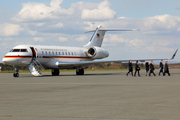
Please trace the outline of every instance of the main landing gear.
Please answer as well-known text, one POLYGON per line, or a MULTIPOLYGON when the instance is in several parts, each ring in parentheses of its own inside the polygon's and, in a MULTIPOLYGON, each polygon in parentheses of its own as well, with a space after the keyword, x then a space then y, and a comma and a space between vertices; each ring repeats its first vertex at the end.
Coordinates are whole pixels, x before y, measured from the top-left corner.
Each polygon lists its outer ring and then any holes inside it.
POLYGON ((84 75, 84 69, 83 68, 80 68, 76 69, 76 75, 84 75))
MULTIPOLYGON (((76 75, 84 75, 84 69, 82 68, 77 68, 76 71, 76 75)), ((59 69, 52 69, 52 73, 51 71, 52 75, 53 76, 59 76, 60 72, 59 69)))
POLYGON ((53 76, 59 76, 60 72, 59 73, 59 69, 52 69, 52 72, 51 72, 53 76))
POLYGON ((15 77, 19 77, 19 72, 18 74, 19 70, 17 66, 14 67, 15 69, 13 76, 15 77))

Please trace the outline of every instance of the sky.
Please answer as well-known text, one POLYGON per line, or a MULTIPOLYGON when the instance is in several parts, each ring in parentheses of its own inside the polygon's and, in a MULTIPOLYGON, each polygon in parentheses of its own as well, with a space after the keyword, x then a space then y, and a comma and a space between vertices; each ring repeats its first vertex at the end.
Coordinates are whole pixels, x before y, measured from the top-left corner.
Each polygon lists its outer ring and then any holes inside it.
MULTIPOLYGON (((126 59, 169 58, 172 56, 176 49, 180 48, 180 0, 115 0, 66 0, 17 0, 13 1, 7 0, 0 4, 0 63, 6 53, 15 46, 22 44, 60 46, 68 46, 81 47, 88 43, 93 33, 84 33, 87 31, 93 30, 100 25, 105 28, 126 28, 141 29, 138 31, 107 32, 104 39, 102 47, 110 53, 110 56, 103 60, 122 60, 126 59)), ((173 62, 180 62, 180 50, 173 62)))

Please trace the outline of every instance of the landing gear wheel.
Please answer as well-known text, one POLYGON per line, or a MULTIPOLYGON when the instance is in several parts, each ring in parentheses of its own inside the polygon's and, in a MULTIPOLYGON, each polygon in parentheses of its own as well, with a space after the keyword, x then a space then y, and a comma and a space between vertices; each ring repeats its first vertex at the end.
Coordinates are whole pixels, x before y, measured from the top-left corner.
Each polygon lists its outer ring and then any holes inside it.
POLYGON ((13 66, 15 69, 13 76, 15 77, 19 77, 19 72, 18 74, 19 70, 18 66, 13 66))
POLYGON ((78 69, 80 70, 77 69, 76 71, 76 75, 84 75, 84 69, 78 69))
POLYGON ((19 73, 14 73, 13 76, 15 77, 19 77, 19 73))
POLYGON ((55 76, 59 76, 59 72, 60 74, 59 69, 53 69, 52 71, 52 75, 55 76))

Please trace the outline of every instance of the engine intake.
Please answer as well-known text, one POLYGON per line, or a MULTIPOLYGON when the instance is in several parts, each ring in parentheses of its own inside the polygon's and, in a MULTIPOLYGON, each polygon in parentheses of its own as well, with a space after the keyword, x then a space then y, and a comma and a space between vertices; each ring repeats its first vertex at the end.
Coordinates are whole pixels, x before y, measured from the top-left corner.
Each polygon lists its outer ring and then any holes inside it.
POLYGON ((94 57, 96 54, 96 49, 92 48, 89 48, 88 53, 89 58, 90 57, 94 57))
POLYGON ((105 50, 103 48, 97 47, 92 47, 88 49, 87 54, 89 57, 96 59, 101 59, 109 56, 109 53, 105 50))

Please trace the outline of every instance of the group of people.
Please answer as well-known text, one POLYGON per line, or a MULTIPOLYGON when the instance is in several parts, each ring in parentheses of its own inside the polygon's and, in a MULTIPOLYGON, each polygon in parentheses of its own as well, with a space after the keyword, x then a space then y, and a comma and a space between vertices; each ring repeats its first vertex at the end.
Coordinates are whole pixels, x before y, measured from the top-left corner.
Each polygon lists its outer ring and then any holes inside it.
MULTIPOLYGON (((140 68, 138 64, 138 60, 137 62, 136 60, 135 69, 134 75, 133 74, 133 67, 132 62, 133 61, 129 60, 129 70, 127 74, 126 75, 127 77, 130 72, 132 76, 134 76, 136 77, 136 73, 138 73, 139 78, 140 76, 140 68)), ((163 66, 164 66, 163 64, 163 60, 162 59, 159 65, 159 75, 160 77, 161 73, 162 73, 164 77, 166 73, 170 76, 169 70, 168 61, 166 61, 165 65, 165 69, 163 66), (164 72, 163 73, 163 68, 164 68, 164 72)), ((151 61, 150 65, 148 61, 147 60, 145 64, 146 72, 146 77, 147 75, 151 76, 152 73, 155 77, 157 75, 154 73, 155 67, 154 69, 153 61, 151 61)))

